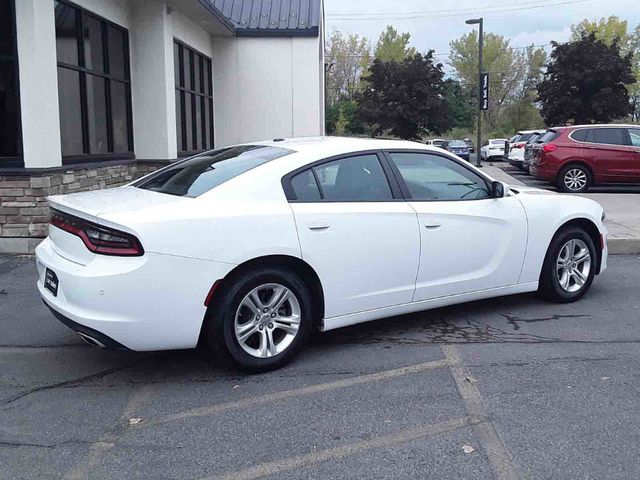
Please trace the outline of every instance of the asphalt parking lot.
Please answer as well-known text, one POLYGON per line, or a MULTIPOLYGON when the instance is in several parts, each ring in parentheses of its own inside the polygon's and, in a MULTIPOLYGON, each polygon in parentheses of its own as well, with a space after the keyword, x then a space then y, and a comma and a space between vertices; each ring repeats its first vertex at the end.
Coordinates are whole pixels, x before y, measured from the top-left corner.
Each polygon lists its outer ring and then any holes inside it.
POLYGON ((89 478, 208 479, 386 478, 390 479, 583 478, 627 479, 640 477, 640 294, 640 256, 610 256, 610 268, 597 279, 588 295, 575 305, 548 304, 530 295, 518 295, 388 319, 319 335, 299 359, 283 370, 249 377, 226 369, 200 352, 133 353, 104 351, 87 346, 52 317, 39 300, 34 285, 36 274, 32 257, 0 257, 0 479, 89 478))

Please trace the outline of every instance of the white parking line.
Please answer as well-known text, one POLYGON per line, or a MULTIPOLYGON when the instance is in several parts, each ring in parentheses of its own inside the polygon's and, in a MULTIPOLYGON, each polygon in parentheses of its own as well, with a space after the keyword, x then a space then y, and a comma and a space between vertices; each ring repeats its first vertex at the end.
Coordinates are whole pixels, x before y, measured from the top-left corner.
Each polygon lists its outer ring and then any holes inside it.
POLYGON ((258 465, 234 472, 206 477, 206 480, 251 480, 292 470, 296 468, 308 466, 327 461, 363 453, 370 450, 392 447, 404 443, 449 432, 469 425, 469 419, 462 417, 392 434, 375 437, 370 439, 341 446, 312 452, 258 465))
POLYGON ((519 478, 510 452, 499 436, 493 425, 489 420, 482 399, 480 392, 472 377, 462 364, 462 357, 457 346, 453 344, 441 345, 446 358, 450 364, 450 368, 464 402, 475 432, 479 437, 495 476, 497 480, 514 480, 519 478))
POLYGON ((403 367, 370 374, 355 376, 335 381, 261 395, 240 400, 215 404, 167 415, 161 418, 140 424, 141 427, 167 423, 196 417, 200 417, 218 414, 229 411, 265 404, 271 402, 314 394, 368 383, 379 382, 406 375, 449 366, 449 362, 446 359, 403 367))

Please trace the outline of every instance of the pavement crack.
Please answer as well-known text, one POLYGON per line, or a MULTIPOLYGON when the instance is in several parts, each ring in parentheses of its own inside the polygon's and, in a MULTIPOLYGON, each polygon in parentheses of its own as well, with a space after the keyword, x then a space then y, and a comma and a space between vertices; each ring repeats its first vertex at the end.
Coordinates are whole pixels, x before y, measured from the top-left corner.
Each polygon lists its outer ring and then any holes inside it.
POLYGON ((564 315, 560 314, 555 314, 550 316, 537 318, 523 318, 515 316, 509 314, 505 314, 501 313, 500 315, 507 319, 507 322, 513 326, 513 330, 519 330, 520 326, 519 323, 532 323, 566 319, 575 318, 589 318, 591 315, 577 314, 568 314, 564 315))
POLYGON ((39 386, 20 393, 11 397, 0 404, 0 407, 5 407, 23 398, 36 393, 49 390, 63 388, 74 388, 82 386, 86 382, 96 380, 112 374, 130 369, 138 366, 142 363, 135 363, 137 364, 120 367, 114 367, 92 374, 78 378, 61 382, 39 386))

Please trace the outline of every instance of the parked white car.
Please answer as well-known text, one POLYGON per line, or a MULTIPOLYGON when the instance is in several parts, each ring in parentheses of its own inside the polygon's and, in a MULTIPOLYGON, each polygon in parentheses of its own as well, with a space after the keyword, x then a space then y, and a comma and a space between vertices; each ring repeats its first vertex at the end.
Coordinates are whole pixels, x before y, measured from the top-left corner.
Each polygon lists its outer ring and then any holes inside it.
POLYGON ((528 130, 520 131, 510 140, 507 158, 510 164, 519 168, 523 169, 525 147, 526 143, 534 137, 544 133, 545 129, 541 130, 528 130))
POLYGON ((125 187, 48 198, 53 212, 49 236, 37 247, 38 289, 45 303, 59 319, 93 345, 140 350, 193 348, 202 339, 238 367, 257 372, 282 366, 302 349, 313 329, 328 330, 385 317, 503 295, 537 291, 554 302, 572 302, 581 297, 608 262, 602 207, 592 200, 523 187, 510 188, 444 150, 406 141, 329 138, 274 140, 218 149, 169 165, 125 187))
POLYGON ((481 159, 488 161, 502 160, 504 155, 505 149, 505 143, 509 141, 508 139, 502 138, 500 139, 488 139, 485 143, 481 148, 481 159))

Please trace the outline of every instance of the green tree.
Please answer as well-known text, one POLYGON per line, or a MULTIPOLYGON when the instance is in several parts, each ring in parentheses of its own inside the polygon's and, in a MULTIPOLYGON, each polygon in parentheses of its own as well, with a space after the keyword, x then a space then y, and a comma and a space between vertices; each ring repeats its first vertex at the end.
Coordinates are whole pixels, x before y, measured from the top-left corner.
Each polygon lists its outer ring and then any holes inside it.
POLYGON ((328 134, 333 135, 358 134, 366 134, 366 127, 362 121, 357 115, 357 103, 353 100, 341 100, 328 108, 326 112, 326 130, 328 134))
POLYGON ((381 34, 374 50, 374 58, 386 62, 393 61, 398 62, 402 62, 405 58, 413 56, 416 52, 415 48, 409 46, 409 42, 411 36, 409 32, 399 34, 397 30, 389 24, 381 34))
POLYGON ((450 123, 452 128, 456 128, 469 130, 473 129, 475 118, 475 112, 476 98, 471 94, 471 90, 463 88, 459 81, 452 79, 447 79, 445 82, 445 96, 451 118, 450 123))
POLYGON ((332 106, 341 100, 352 100, 359 87, 360 78, 371 62, 371 46, 369 40, 356 34, 345 34, 335 29, 329 37, 326 48, 325 59, 327 66, 327 77, 326 94, 328 105, 332 106))
POLYGON ((635 31, 630 31, 626 20, 622 20, 616 16, 612 16, 596 20, 590 20, 586 19, 571 27, 572 34, 571 41, 578 41, 585 35, 593 33, 597 39, 601 40, 607 45, 611 45, 615 42, 619 47, 622 55, 632 54, 632 70, 637 82, 626 86, 632 106, 631 116, 633 120, 640 121, 640 25, 636 26, 635 31))
POLYGON ((538 86, 538 99, 542 104, 542 114, 547 124, 582 123, 607 123, 615 119, 624 117, 631 113, 631 106, 626 86, 635 82, 631 64, 631 54, 621 55, 619 45, 614 41, 610 46, 597 39, 594 33, 582 36, 579 40, 563 44, 553 43, 553 49, 544 79, 538 86))
MULTIPOLYGON (((484 113, 485 126, 488 132, 499 129, 510 131, 529 127, 528 121, 535 116, 535 85, 540 79, 542 66, 547 58, 543 49, 530 47, 525 50, 511 48, 509 40, 499 34, 487 33, 484 37, 483 71, 490 73, 490 101, 489 110, 484 113)), ((470 91, 473 96, 477 95, 478 81, 478 35, 475 31, 463 35, 450 43, 450 63, 462 85, 470 91)))
POLYGON ((428 131, 438 133, 448 129, 450 121, 445 95, 444 73, 441 64, 433 64, 433 52, 429 51, 425 56, 419 53, 406 57, 402 62, 374 60, 368 74, 364 77, 363 89, 355 96, 358 103, 358 116, 363 120, 373 125, 373 134, 380 134, 386 132, 404 139, 416 139, 428 131))

